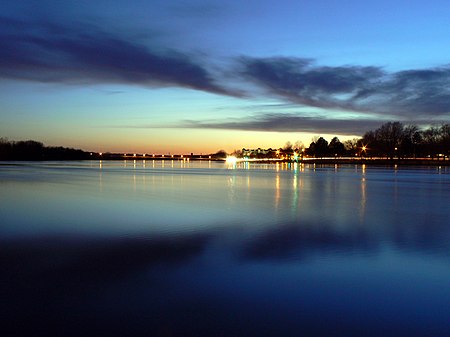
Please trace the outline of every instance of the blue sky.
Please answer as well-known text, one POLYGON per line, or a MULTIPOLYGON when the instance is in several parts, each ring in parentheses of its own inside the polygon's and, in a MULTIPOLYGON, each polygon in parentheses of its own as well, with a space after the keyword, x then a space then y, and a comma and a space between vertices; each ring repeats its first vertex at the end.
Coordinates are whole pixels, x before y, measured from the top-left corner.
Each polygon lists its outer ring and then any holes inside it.
POLYGON ((414 122, 422 126, 450 121, 450 3, 446 1, 251 1, 244 2, 198 1, 28 1, 1 1, 0 10, 0 136, 12 139, 35 139, 50 145, 62 145, 97 151, 177 153, 227 151, 244 147, 281 147, 287 141, 309 144, 313 136, 353 138, 388 121, 414 122))

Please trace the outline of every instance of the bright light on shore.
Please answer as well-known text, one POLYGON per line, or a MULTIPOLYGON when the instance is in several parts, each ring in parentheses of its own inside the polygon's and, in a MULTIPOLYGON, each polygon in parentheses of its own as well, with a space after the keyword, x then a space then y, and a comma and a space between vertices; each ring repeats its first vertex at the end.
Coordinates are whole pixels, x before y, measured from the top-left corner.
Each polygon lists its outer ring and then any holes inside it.
POLYGON ((237 160, 238 159, 234 156, 228 156, 226 159, 226 163, 230 165, 232 165, 236 164, 237 160))

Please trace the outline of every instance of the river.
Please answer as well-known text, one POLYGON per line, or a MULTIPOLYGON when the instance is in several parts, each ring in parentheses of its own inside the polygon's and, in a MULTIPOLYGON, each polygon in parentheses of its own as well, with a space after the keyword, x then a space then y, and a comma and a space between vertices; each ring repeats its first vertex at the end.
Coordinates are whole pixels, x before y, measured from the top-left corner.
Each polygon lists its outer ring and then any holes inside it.
POLYGON ((426 336, 450 336, 450 167, 375 167, 360 165, 321 166, 317 165, 239 163, 235 165, 206 161, 127 161, 31 162, 0 162, 0 307, 2 336, 99 336, 426 336))

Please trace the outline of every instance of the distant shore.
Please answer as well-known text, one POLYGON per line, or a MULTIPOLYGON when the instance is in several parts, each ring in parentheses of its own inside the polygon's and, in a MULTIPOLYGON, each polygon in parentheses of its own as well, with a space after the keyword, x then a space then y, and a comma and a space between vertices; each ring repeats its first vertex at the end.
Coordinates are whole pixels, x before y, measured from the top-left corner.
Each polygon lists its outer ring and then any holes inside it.
MULTIPOLYGON (((351 157, 338 157, 336 158, 309 158, 299 159, 295 161, 287 159, 266 158, 252 159, 245 159, 237 158, 235 163, 243 163, 247 162, 252 163, 263 163, 267 164, 286 163, 320 164, 327 165, 346 164, 359 165, 369 165, 392 166, 396 165, 425 166, 450 166, 450 158, 443 157, 438 159, 436 158, 395 158, 391 159, 387 158, 351 157)), ((170 160, 183 161, 219 161, 226 162, 227 158, 218 158, 213 156, 203 155, 192 155, 188 156, 178 155, 149 155, 145 156, 139 155, 120 156, 116 155, 95 155, 95 159, 102 160, 157 160, 172 161, 170 160)))
MULTIPOLYGON (((353 165, 388 166, 450 166, 450 159, 434 159, 422 158, 418 159, 410 158, 405 159, 355 158, 309 158, 297 161, 277 159, 264 159, 238 160, 236 164, 240 163, 265 164, 289 163, 325 165, 353 165)), ((81 160, 110 161, 162 161, 203 161, 226 162, 226 158, 208 158, 208 156, 196 157, 192 158, 179 156, 175 157, 144 157, 106 157, 104 158, 100 157, 85 159, 46 160, 27 160, 23 159, 19 160, 9 160, 9 161, 20 162, 28 161, 37 162, 60 161, 77 161, 81 160)), ((5 160, 0 160, 0 165, 9 162, 5 160)))

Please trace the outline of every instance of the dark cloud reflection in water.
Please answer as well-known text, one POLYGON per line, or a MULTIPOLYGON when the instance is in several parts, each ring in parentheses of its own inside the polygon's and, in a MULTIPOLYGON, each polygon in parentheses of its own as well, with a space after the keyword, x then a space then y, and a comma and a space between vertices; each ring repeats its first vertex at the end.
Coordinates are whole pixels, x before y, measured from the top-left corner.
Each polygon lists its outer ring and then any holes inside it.
POLYGON ((118 167, 114 162, 102 167, 101 177, 96 166, 75 169, 77 165, 24 165, 4 168, 1 175, 0 233, 0 303, 2 336, 143 336, 297 336, 301 335, 348 336, 447 336, 450 295, 448 291, 450 238, 448 223, 448 173, 423 169, 402 170, 307 167, 301 170, 277 170, 266 166, 231 170, 215 164, 208 168, 152 168, 118 167))

